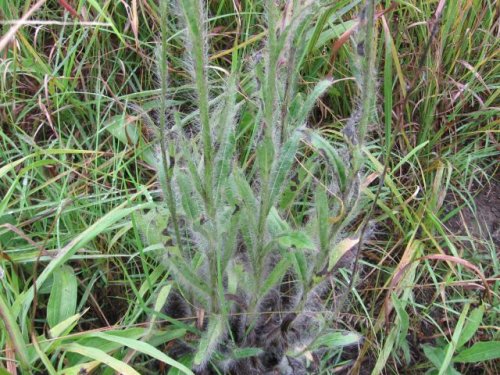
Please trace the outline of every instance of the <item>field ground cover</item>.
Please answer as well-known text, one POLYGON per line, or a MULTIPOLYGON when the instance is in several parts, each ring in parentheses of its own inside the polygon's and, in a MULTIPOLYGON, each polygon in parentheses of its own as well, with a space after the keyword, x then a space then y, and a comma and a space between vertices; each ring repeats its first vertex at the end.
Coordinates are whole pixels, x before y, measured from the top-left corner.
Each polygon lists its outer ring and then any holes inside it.
MULTIPOLYGON (((161 8, 155 0, 0 0, 0 312, 0 374, 175 373, 187 371, 169 352, 177 341, 198 342, 200 314, 191 320, 173 320, 164 310, 173 279, 156 248, 147 245, 136 217, 158 201, 161 187, 156 177, 156 143, 163 89, 168 92, 169 106, 175 106, 183 119, 198 112, 185 58, 186 46, 175 30, 183 30, 176 20, 182 15, 162 16, 161 8), (161 88, 158 53, 163 27, 167 29, 169 87, 161 88)), ((369 234, 359 255, 357 283, 339 312, 332 328, 360 335, 353 346, 343 346, 342 338, 332 334, 323 346, 332 349, 319 358, 306 351, 306 357, 317 373, 452 374, 499 374, 500 202, 499 180, 500 3, 493 0, 377 1, 375 73, 376 117, 369 125, 363 155, 365 159, 362 209, 349 228, 357 228, 369 214, 369 234)), ((352 62, 359 50, 344 36, 356 26, 362 0, 335 0, 309 19, 312 26, 296 85, 305 98, 325 77, 334 82, 316 102, 307 120, 309 126, 335 145, 343 143, 342 129, 359 105, 352 62)), ((222 77, 237 64, 241 69, 237 100, 246 96, 251 73, 246 71, 268 38, 263 0, 220 0, 208 2, 208 56, 211 84, 222 87, 222 77)), ((255 150, 244 144, 254 131, 244 126, 253 122, 241 116, 238 135, 244 161, 253 161, 255 150)), ((308 190, 308 165, 304 165, 286 188, 288 192, 308 190)), ((294 1, 276 1, 284 15, 294 1)), ((288 210, 299 216, 307 209, 296 204, 288 210)))

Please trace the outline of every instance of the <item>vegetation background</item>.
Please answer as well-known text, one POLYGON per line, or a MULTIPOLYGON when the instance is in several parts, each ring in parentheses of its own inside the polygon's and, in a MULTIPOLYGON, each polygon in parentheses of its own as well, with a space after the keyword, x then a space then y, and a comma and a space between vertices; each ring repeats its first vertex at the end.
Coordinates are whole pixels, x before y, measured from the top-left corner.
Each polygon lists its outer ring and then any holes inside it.
MULTIPOLYGON (((158 45, 165 19, 156 0, 38 0, 0 0, 0 126, 0 373, 82 374, 87 373, 189 373, 188 369, 169 355, 169 349, 179 340, 195 342, 200 338, 191 325, 172 320, 163 309, 172 284, 170 273, 153 248, 146 245, 136 215, 158 198, 154 129, 162 92, 158 78, 158 45)), ((338 332, 352 332, 363 338, 348 343, 332 333, 323 344, 329 354, 317 359, 306 347, 304 352, 319 373, 431 373, 448 374, 499 373, 499 238, 498 136, 500 3, 492 0, 381 1, 377 1, 376 96, 378 117, 369 128, 366 148, 365 211, 375 228, 360 253, 359 280, 339 317, 338 332), (385 176, 379 192, 378 177, 385 176)), ((336 0, 310 18, 314 33, 299 71, 298 90, 308 96, 323 79, 331 76, 334 82, 316 102, 307 123, 335 145, 343 142, 341 130, 358 104, 352 59, 359 53, 346 36, 355 27, 362 0, 336 0)), ((235 65, 248 66, 247 57, 259 50, 266 39, 263 1, 206 1, 208 8, 208 57, 212 70, 223 72, 235 65)), ((171 105, 181 108, 185 116, 194 111, 184 56, 186 46, 175 35, 168 38, 171 105)), ((168 30, 175 30, 175 22, 169 17, 168 30)), ((289 180, 290 187, 303 182, 289 180)))

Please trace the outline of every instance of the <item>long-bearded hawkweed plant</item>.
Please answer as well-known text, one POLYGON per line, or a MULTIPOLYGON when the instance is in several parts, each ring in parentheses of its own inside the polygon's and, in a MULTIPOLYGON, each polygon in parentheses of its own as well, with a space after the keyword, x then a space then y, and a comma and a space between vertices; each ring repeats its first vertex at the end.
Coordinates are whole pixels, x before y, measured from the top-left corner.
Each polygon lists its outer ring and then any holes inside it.
MULTIPOLYGON (((265 48, 241 58, 239 48, 234 49, 230 71, 209 68, 206 12, 201 0, 178 0, 174 6, 161 1, 162 17, 175 11, 188 53, 187 63, 194 87, 195 111, 186 115, 174 106, 168 73, 167 22, 163 22, 161 44, 158 53, 158 67, 161 85, 161 107, 159 111, 160 144, 157 171, 164 198, 157 208, 137 218, 148 244, 160 247, 176 290, 166 305, 166 315, 191 323, 198 333, 199 340, 185 340, 174 345, 172 355, 190 364, 199 373, 263 374, 269 372, 287 374, 304 373, 308 361, 332 350, 339 302, 346 293, 345 280, 337 271, 353 263, 342 261, 357 248, 360 230, 352 227, 361 210, 362 152, 369 122, 373 119, 375 62, 374 0, 368 0, 360 14, 354 40, 353 67, 360 97, 353 105, 353 114, 343 130, 344 142, 335 144, 308 126, 308 118, 317 101, 332 85, 332 79, 322 80, 306 95, 297 90, 301 64, 314 38, 315 17, 328 9, 328 2, 293 0, 280 5, 273 1, 266 1, 264 6, 267 31, 265 48), (215 71, 224 75, 215 79, 215 71)), ((360 334, 343 332, 343 343, 359 342, 360 334)))

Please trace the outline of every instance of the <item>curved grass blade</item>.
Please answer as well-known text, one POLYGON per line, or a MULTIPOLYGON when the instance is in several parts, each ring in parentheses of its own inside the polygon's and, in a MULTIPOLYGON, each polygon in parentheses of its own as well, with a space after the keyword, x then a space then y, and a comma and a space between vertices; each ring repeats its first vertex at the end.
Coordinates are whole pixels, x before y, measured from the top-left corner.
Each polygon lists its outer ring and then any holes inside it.
POLYGON ((112 368, 118 372, 124 375, 140 375, 140 373, 135 370, 130 366, 119 360, 109 355, 103 351, 97 348, 84 346, 76 343, 72 343, 61 346, 61 349, 71 352, 77 353, 81 355, 100 362, 105 364, 112 368))
POLYGON ((104 340, 110 341, 115 343, 122 344, 130 348, 147 355, 167 364, 180 370, 185 374, 190 375, 194 375, 192 371, 182 364, 174 360, 162 352, 151 345, 145 342, 121 336, 115 336, 111 334, 107 333, 96 333, 89 336, 99 337, 104 340))

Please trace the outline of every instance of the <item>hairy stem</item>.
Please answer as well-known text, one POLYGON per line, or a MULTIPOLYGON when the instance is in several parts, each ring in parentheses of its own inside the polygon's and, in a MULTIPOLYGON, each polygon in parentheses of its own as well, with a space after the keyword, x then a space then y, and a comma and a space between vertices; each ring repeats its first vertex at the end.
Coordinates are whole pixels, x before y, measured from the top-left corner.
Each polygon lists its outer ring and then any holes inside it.
POLYGON ((161 46, 161 61, 160 66, 161 78, 160 113, 160 146, 163 171, 166 183, 164 187, 167 201, 167 205, 171 215, 177 245, 182 254, 182 244, 176 207, 173 194, 172 183, 173 164, 167 158, 167 146, 166 131, 167 93, 167 78, 168 72, 167 49, 167 2, 163 1, 161 3, 161 16, 164 20, 161 24, 161 33, 162 37, 161 46))

